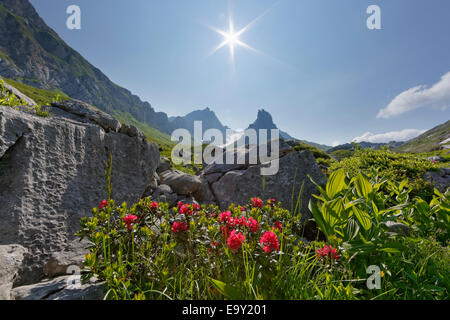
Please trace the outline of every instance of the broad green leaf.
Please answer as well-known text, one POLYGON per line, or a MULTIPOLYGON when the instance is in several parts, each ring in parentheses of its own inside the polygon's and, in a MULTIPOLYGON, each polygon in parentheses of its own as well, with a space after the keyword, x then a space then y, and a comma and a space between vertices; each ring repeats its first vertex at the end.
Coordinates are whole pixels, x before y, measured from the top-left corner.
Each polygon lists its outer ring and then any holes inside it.
POLYGON ((240 292, 236 289, 221 281, 208 277, 209 280, 212 284, 222 295, 231 300, 241 300, 243 297, 240 292))
POLYGON ((322 215, 316 203, 311 199, 309 203, 309 209, 311 212, 318 227, 327 237, 329 236, 328 229, 328 228, 325 223, 322 215))
POLYGON ((326 187, 326 191, 328 195, 331 199, 335 197, 335 195, 345 188, 346 184, 345 183, 345 171, 342 169, 337 171, 333 172, 328 180, 326 187))
POLYGON ((360 172, 359 175, 355 178, 354 179, 355 186, 358 194, 361 197, 367 198, 370 193, 372 192, 373 188, 371 184, 367 179, 368 178, 364 177, 360 172))
POLYGON ((408 181, 409 180, 403 180, 400 185, 399 187, 399 191, 402 191, 405 186, 407 185, 408 181))
POLYGON ((371 227, 371 220, 369 215, 368 214, 357 207, 352 207, 353 212, 361 225, 365 230, 369 230, 371 227))
POLYGON ((344 229, 345 235, 345 240, 348 241, 352 240, 358 235, 359 231, 359 226, 353 218, 348 219, 348 220, 346 228, 344 229))

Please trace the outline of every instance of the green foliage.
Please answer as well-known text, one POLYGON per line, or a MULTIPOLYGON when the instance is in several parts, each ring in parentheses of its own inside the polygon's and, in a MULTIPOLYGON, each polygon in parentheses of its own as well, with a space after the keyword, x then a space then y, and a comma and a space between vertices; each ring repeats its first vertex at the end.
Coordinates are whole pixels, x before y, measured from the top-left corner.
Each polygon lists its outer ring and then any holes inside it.
POLYGON ((325 151, 321 150, 316 147, 310 145, 306 143, 300 142, 295 142, 298 144, 294 147, 296 151, 300 151, 309 150, 313 155, 316 159, 331 160, 331 158, 325 151))
POLYGON ((250 203, 243 208, 233 205, 229 207, 230 216, 236 219, 244 217, 248 221, 251 217, 258 221, 259 228, 253 231, 248 225, 222 220, 219 216, 220 210, 213 206, 196 207, 191 205, 170 209, 163 203, 156 205, 149 197, 129 208, 125 203, 118 205, 111 199, 105 207, 93 209, 93 218, 84 218, 80 224, 79 237, 88 239, 90 252, 85 259, 87 278, 94 275, 107 282, 107 299, 328 299, 346 299, 355 298, 355 289, 344 280, 346 276, 338 262, 317 259, 314 248, 324 245, 320 243, 304 244, 292 233, 293 223, 289 213, 270 201, 259 208, 250 203), (279 242, 279 249, 266 252, 259 240, 266 231, 272 231, 279 242), (232 230, 240 231, 246 238, 236 250, 227 241, 232 230), (185 223, 189 230, 174 233, 175 223, 185 223), (127 225, 126 221, 130 214, 136 217, 135 223, 127 225), (283 228, 274 228, 279 221, 283 228))
POLYGON ((65 100, 69 100, 70 98, 62 92, 58 90, 54 90, 52 91, 40 89, 11 79, 3 78, 5 82, 14 87, 28 97, 34 100, 37 104, 41 106, 45 105, 49 105, 53 102, 57 102, 56 100, 60 101, 65 100))
POLYGON ((386 149, 381 150, 361 149, 357 149, 353 155, 338 162, 333 163, 329 169, 330 173, 342 169, 353 178, 361 172, 370 176, 380 176, 387 180, 394 181, 400 181, 407 180, 408 186, 412 187, 412 195, 421 197, 428 201, 432 198, 434 191, 432 185, 423 180, 423 175, 428 171, 435 171, 439 169, 439 165, 435 164, 430 161, 411 154, 401 154, 392 152, 386 149))
POLYGON ((408 185, 408 179, 400 182, 385 179, 378 175, 367 176, 360 172, 353 177, 341 169, 332 173, 325 187, 317 186, 321 194, 310 201, 310 209, 319 228, 333 245, 344 249, 345 257, 352 261, 348 266, 352 272, 360 277, 364 276, 368 266, 373 265, 382 266, 389 275, 389 282, 385 282, 384 292, 392 292, 386 298, 391 297, 394 293, 405 299, 444 299, 448 293, 450 283, 446 277, 449 267, 449 252, 448 248, 450 221, 450 189, 443 195, 436 190, 432 200, 429 204, 419 197, 411 198, 412 189, 408 185), (393 223, 402 223, 409 231, 390 230, 387 226, 393 223), (440 240, 431 242, 424 238, 434 237, 440 240), (436 259, 429 259, 436 254, 436 259), (431 246, 431 252, 426 250, 431 246), (427 247, 422 247, 426 243, 427 247))

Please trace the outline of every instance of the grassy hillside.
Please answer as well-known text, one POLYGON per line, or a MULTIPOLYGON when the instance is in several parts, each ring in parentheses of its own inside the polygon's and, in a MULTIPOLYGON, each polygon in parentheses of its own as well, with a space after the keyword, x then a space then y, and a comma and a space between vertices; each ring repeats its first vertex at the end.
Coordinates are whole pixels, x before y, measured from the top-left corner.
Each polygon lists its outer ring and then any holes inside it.
POLYGON ((14 87, 27 96, 35 101, 38 105, 47 105, 51 103, 55 99, 59 98, 65 100, 71 98, 59 90, 54 90, 52 91, 40 89, 14 80, 5 78, 0 78, 8 84, 14 87))
POLYGON ((419 153, 423 153, 436 151, 441 149, 443 145, 450 146, 450 140, 443 144, 442 143, 450 138, 450 120, 445 123, 434 128, 428 131, 416 138, 409 141, 401 147, 394 149, 394 151, 398 152, 419 153))

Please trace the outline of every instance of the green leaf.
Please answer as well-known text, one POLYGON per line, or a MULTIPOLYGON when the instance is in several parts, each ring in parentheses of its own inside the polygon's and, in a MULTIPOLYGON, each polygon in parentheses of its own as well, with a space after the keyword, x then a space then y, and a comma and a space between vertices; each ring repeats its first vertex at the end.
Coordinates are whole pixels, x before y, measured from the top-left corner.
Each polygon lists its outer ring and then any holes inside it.
POLYGON ((353 180, 355 184, 356 189, 359 196, 362 197, 367 198, 370 193, 372 192, 373 188, 371 184, 366 177, 364 177, 360 172, 359 175, 355 178, 353 180))
POLYGON ((318 227, 327 237, 329 236, 328 229, 325 223, 320 210, 319 209, 316 203, 311 199, 309 203, 309 209, 311 212, 318 227))
POLYGON ((372 222, 371 221, 370 217, 368 214, 357 207, 355 206, 356 207, 352 207, 353 212, 361 225, 365 230, 369 230, 371 227, 372 222))
POLYGON ((350 218, 347 223, 347 225, 345 229, 344 228, 345 236, 345 241, 349 241, 355 239, 359 232, 359 226, 353 218, 350 218))
POLYGON ((345 171, 342 169, 332 173, 327 183, 326 187, 326 191, 328 195, 330 198, 334 198, 336 194, 337 194, 344 189, 346 185, 345 182, 345 171))
POLYGON ((233 300, 241 300, 244 298, 238 290, 221 281, 208 277, 209 280, 216 289, 224 296, 228 299, 233 300))
POLYGON ((404 179, 406 180, 403 180, 400 184, 399 189, 400 193, 407 184, 408 184, 408 180, 404 179))

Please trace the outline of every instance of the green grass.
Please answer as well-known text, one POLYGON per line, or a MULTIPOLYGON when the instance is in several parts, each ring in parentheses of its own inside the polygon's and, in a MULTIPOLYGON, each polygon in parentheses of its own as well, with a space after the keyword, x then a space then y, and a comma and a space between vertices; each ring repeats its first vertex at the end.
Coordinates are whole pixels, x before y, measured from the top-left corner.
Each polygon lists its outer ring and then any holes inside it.
POLYGON ((6 83, 14 87, 25 95, 32 99, 39 105, 50 105, 52 101, 53 101, 59 97, 60 99, 67 100, 71 98, 59 90, 54 90, 52 91, 40 89, 20 82, 10 79, 6 78, 2 78, 6 83))

